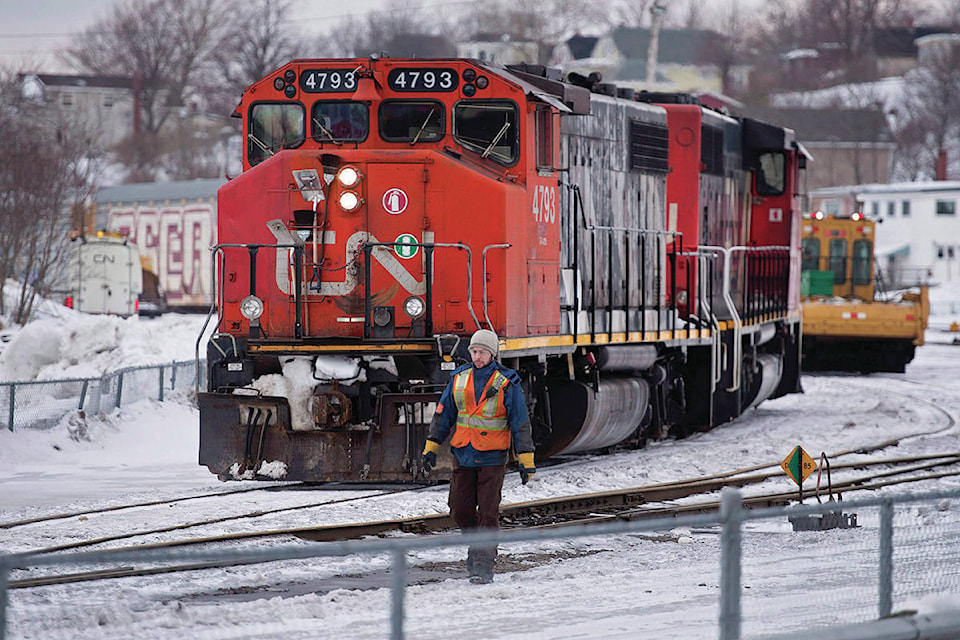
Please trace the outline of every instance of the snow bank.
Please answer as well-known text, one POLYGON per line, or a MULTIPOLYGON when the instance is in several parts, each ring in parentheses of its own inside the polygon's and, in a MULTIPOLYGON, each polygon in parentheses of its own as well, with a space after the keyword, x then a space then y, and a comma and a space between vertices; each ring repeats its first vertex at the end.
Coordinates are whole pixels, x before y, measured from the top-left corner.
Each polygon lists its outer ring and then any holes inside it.
MULTIPOLYGON (((124 319, 114 316, 74 313, 71 319, 53 318, 31 322, 15 334, 0 356, 0 381, 15 381, 98 377, 104 373, 128 366, 163 364, 175 361, 188 361, 194 359, 196 342, 205 319, 203 315, 168 314, 154 319, 142 319, 135 316, 124 319)), ((201 342, 201 353, 205 352, 206 335, 201 342)))

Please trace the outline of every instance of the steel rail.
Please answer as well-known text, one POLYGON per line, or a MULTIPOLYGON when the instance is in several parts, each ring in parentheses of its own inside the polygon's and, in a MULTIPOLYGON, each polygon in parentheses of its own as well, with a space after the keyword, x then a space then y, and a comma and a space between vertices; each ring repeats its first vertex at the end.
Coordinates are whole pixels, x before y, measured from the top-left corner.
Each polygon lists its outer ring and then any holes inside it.
MULTIPOLYGON (((18 589, 124 577, 134 577, 257 564, 259 560, 242 561, 233 560, 225 562, 211 562, 163 567, 134 568, 124 567, 69 574, 62 574, 15 580, 8 582, 8 589, 18 589)), ((544 524, 527 525, 522 528, 541 529, 597 524, 617 520, 631 520, 643 518, 669 517, 689 513, 714 511, 720 509, 720 500, 706 503, 642 510, 633 509, 617 513, 596 515, 592 513, 586 517, 544 524)), ((328 540, 347 540, 366 528, 372 528, 382 524, 404 522, 414 527, 404 530, 416 533, 424 533, 450 527, 454 523, 448 515, 436 514, 428 517, 347 526, 352 535, 328 540), (446 522, 446 527, 436 526, 446 522), (423 527, 416 528, 417 523, 423 527)), ((793 491, 745 498, 742 504, 748 508, 760 508, 789 504, 798 494, 793 491)), ((873 483, 850 487, 856 490, 874 490, 886 487, 948 477, 960 476, 960 470, 917 477, 873 483)), ((804 498, 816 496, 809 491, 804 493, 804 498)), ((161 545, 148 545, 140 548, 148 548, 161 545)), ((843 505, 842 501, 835 504, 843 505)))

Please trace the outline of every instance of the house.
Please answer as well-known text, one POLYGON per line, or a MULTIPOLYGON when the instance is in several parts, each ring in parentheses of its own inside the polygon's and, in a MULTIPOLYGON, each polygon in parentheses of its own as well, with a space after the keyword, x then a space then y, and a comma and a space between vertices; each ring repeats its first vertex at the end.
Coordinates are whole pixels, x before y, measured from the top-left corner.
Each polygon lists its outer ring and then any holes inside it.
POLYGON ((807 165, 807 191, 833 186, 888 182, 891 173, 895 147, 893 136, 883 111, 877 108, 857 109, 819 108, 769 108, 750 107, 740 110, 744 115, 790 128, 796 132, 797 138, 811 153, 813 161, 807 165))
POLYGON ((121 76, 69 75, 35 73, 23 73, 18 75, 22 98, 25 102, 47 107, 57 116, 62 126, 75 126, 86 132, 90 138, 89 143, 104 148, 112 147, 134 132, 138 122, 134 78, 121 76))
MULTIPOLYGON (((734 85, 747 80, 747 68, 733 65, 724 71, 718 52, 725 50, 725 37, 713 31, 698 29, 661 29, 658 40, 656 81, 653 87, 646 85, 647 61, 651 29, 620 26, 600 37, 588 57, 574 58, 561 65, 566 73, 572 71, 586 75, 596 70, 603 75, 604 81, 631 88, 673 92, 704 90, 721 93, 730 88, 723 85, 725 72, 734 85)), ((582 54, 585 42, 567 43, 567 49, 572 57, 575 49, 582 54)))
POLYGON ((875 252, 878 267, 893 286, 907 286, 922 282, 947 283, 960 281, 960 180, 829 187, 809 192, 812 210, 821 211, 826 215, 847 215, 858 211, 877 222, 875 252))
POLYGON ((960 36, 951 32, 955 29, 948 26, 924 26, 875 28, 861 56, 853 60, 847 59, 845 48, 840 42, 820 42, 813 46, 785 51, 779 57, 777 65, 759 67, 753 70, 751 84, 762 89, 788 88, 793 92, 800 90, 813 90, 827 85, 846 84, 865 84, 886 78, 899 77, 924 64, 929 53, 960 36))
POLYGON ((550 62, 550 66, 562 66, 574 60, 579 60, 592 57, 593 51, 599 39, 597 36, 585 36, 578 33, 555 46, 552 52, 550 62))
POLYGON ((535 64, 539 62, 540 46, 537 42, 520 40, 516 40, 508 35, 500 35, 488 33, 477 33, 465 42, 460 43, 457 47, 457 57, 467 58, 507 65, 525 63, 535 64))

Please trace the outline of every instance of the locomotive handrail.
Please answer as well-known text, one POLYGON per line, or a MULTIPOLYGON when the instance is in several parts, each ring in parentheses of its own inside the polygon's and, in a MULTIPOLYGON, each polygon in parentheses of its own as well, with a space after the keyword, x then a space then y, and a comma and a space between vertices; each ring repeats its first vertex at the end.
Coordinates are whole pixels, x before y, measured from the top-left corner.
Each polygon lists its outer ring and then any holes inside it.
MULTIPOLYGON (((413 242, 404 244, 408 246, 424 247, 426 255, 432 255, 433 248, 454 248, 466 250, 467 254, 467 307, 478 330, 482 328, 479 320, 472 306, 472 251, 469 245, 461 243, 430 243, 413 242)), ((370 275, 370 254, 374 247, 396 247, 397 242, 372 242, 366 241, 361 246, 365 254, 365 280, 367 287, 365 294, 365 313, 364 328, 365 336, 369 329, 370 313, 369 279, 370 275)), ((428 314, 432 315, 431 299, 432 295, 432 272, 431 265, 427 265, 424 276, 427 301, 428 314)))
POLYGON ((719 319, 713 311, 711 301, 713 297, 712 293, 713 281, 712 276, 708 276, 707 265, 708 260, 720 258, 722 254, 716 251, 708 250, 704 247, 699 247, 690 252, 682 251, 676 255, 696 258, 698 273, 703 275, 698 279, 696 295, 699 303, 698 308, 703 310, 711 328, 711 350, 713 355, 712 360, 713 371, 710 377, 711 383, 711 393, 715 390, 722 377, 721 347, 719 325, 719 319))
MULTIPOLYGON (((217 283, 215 292, 211 297, 210 307, 195 344, 196 379, 200 381, 200 345, 204 334, 215 311, 217 311, 217 326, 221 324, 223 305, 217 305, 217 297, 223 291, 225 274, 223 268, 219 269, 220 277, 218 281, 217 274, 219 265, 218 258, 222 262, 226 262, 222 249, 227 248, 241 248, 258 250, 265 247, 295 249, 303 247, 303 243, 295 242, 291 243, 274 244, 252 243, 219 243, 209 248, 215 258, 211 262, 211 282, 217 283)), ((251 274, 251 288, 255 286, 254 279, 251 274)), ((197 382, 196 391, 199 392, 199 382, 197 382)), ((300 303, 298 297, 298 318, 300 303)))
MULTIPOLYGON (((575 280, 579 275, 579 230, 589 232, 595 237, 596 231, 609 233, 610 250, 612 255, 613 232, 635 233, 639 236, 657 238, 659 250, 661 238, 663 250, 657 254, 657 273, 664 274, 664 267, 658 263, 665 254, 669 260, 670 279, 672 307, 661 307, 659 294, 652 309, 656 313, 657 331, 662 328, 662 310, 676 311, 676 257, 683 249, 683 231, 651 229, 635 227, 599 225, 588 221, 579 186, 574 184, 562 184, 573 194, 571 227, 572 243, 572 266, 575 280), (673 241, 673 250, 669 252, 667 243, 673 241)), ((613 326, 613 273, 613 260, 608 263, 608 300, 607 309, 609 320, 607 329, 608 337, 612 338, 613 326)), ((575 337, 579 334, 580 289, 576 284, 572 288, 573 301, 572 308, 572 332, 575 337)), ((640 332, 645 334, 647 330, 646 322, 647 284, 643 278, 640 284, 640 301, 638 309, 640 314, 640 332)), ((591 342, 596 338, 596 287, 591 287, 592 299, 589 311, 591 315, 590 330, 591 342)), ((630 305, 628 296, 624 309, 625 332, 630 333, 630 305)), ((641 242, 639 248, 641 270, 646 263, 646 242, 641 242)), ((670 330, 676 330, 677 313, 670 313, 668 320, 670 330)), ((626 280, 630 279, 629 260, 626 264, 626 280)), ((591 270, 596 273, 596 255, 591 270)), ((660 292, 659 282, 656 290, 660 292)))
POLYGON ((499 244, 492 244, 485 246, 482 252, 483 284, 483 314, 488 326, 491 330, 495 330, 488 315, 487 284, 487 251, 491 249, 496 249, 498 248, 507 249, 513 246, 509 243, 503 243, 499 244))
POLYGON ((731 286, 732 256, 734 252, 752 253, 774 250, 784 250, 789 251, 791 247, 777 245, 757 247, 741 246, 733 246, 728 248, 716 246, 702 245, 701 249, 718 252, 724 256, 723 288, 722 295, 733 324, 733 352, 731 359, 732 383, 726 390, 730 392, 735 391, 740 388, 741 380, 742 336, 742 320, 733 301, 730 288, 731 286))

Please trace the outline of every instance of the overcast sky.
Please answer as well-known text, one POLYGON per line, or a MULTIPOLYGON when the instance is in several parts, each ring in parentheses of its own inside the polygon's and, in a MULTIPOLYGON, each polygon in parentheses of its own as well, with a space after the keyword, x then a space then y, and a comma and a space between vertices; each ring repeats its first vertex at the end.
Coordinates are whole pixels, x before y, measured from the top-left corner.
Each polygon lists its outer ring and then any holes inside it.
MULTIPOLYGON (((119 0, 0 0, 0 67, 18 70, 28 67, 35 68, 41 63, 49 71, 67 71, 58 67, 51 53, 64 45, 72 34, 82 31, 108 15, 119 0)), ((303 32, 321 31, 326 20, 334 20, 350 14, 357 15, 388 5, 390 0, 350 0, 349 4, 330 0, 293 0, 293 19, 299 21, 303 32)))

